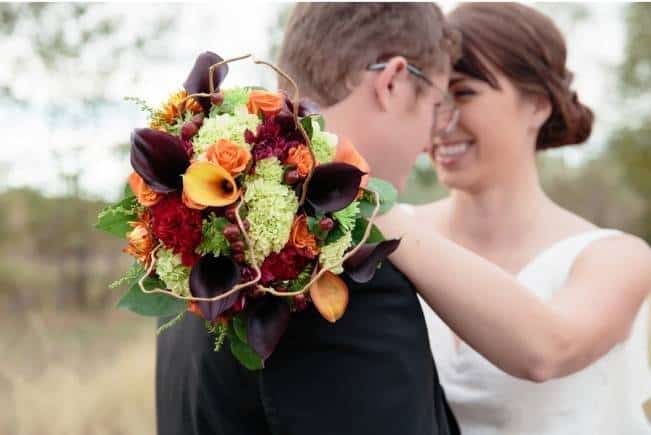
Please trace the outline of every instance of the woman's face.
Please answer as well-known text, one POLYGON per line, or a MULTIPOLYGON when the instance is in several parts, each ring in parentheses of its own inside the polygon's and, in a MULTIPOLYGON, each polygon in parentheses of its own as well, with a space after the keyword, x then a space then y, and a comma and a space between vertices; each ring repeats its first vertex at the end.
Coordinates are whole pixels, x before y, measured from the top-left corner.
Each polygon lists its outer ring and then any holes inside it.
POLYGON ((470 191, 481 191, 502 181, 508 181, 518 168, 531 167, 531 162, 534 158, 537 129, 536 106, 533 99, 523 97, 520 93, 506 77, 495 70, 491 70, 498 82, 499 89, 495 89, 487 82, 454 72, 450 80, 449 92, 453 95, 460 112, 459 122, 455 130, 443 136, 435 137, 431 156, 440 181, 449 188, 470 191))

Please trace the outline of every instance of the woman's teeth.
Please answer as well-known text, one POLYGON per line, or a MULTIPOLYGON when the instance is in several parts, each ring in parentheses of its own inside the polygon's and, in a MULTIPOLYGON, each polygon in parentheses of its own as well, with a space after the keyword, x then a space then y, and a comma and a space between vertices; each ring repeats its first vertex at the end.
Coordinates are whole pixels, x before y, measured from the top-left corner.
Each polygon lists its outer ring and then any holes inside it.
POLYGON ((455 157, 460 155, 466 152, 470 146, 468 143, 464 143, 460 144, 451 145, 443 146, 439 146, 437 149, 437 154, 444 157, 455 157))

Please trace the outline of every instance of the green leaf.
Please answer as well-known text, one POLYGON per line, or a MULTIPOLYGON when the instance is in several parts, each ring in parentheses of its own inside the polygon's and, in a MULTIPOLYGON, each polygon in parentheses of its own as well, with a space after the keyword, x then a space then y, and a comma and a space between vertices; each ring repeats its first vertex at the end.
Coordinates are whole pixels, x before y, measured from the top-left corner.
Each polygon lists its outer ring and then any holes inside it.
POLYGON ((127 198, 134 197, 135 195, 130 186, 129 183, 126 183, 123 193, 124 197, 127 198))
POLYGON ((363 217, 370 218, 375 208, 374 196, 371 192, 373 191, 378 193, 380 197, 380 207, 378 215, 386 214, 395 204, 399 195, 398 194, 397 189, 390 183, 381 179, 371 177, 369 180, 364 197, 360 202, 360 210, 363 217))
POLYGON ((347 233, 341 227, 341 225, 339 225, 329 232, 326 238, 325 245, 328 245, 337 241, 347 233))
POLYGON ((211 213, 208 218, 203 221, 202 232, 202 241, 197 248, 197 251, 202 254, 212 253, 214 256, 227 255, 230 253, 230 245, 224 236, 223 229, 230 223, 226 218, 218 217, 213 213, 211 213))
MULTIPOLYGON (((165 294, 157 293, 148 294, 141 291, 137 279, 122 297, 118 303, 118 308, 123 308, 144 316, 149 316, 160 317, 174 315, 187 310, 187 302, 165 294)), ((165 288, 164 283, 158 279, 147 277, 143 283, 145 289, 150 290, 154 288, 165 288)))
POLYGON ((313 131, 312 122, 312 118, 311 116, 307 116, 307 117, 302 118, 300 122, 307 135, 310 139, 311 140, 312 139, 313 131))
POLYGON ((321 131, 325 131, 325 121, 323 116, 321 115, 311 115, 311 117, 315 119, 319 125, 321 131))
POLYGON ((138 220, 137 211, 138 205, 136 197, 132 196, 124 199, 117 204, 107 207, 100 212, 98 216, 98 220, 94 227, 111 234, 126 239, 126 234, 132 230, 129 222, 138 220))
POLYGON ((240 340, 235 332, 231 330, 229 334, 230 348, 233 355, 243 366, 250 370, 259 370, 263 368, 264 364, 261 358, 253 349, 253 348, 246 343, 240 340))
MULTIPOLYGON (((361 241, 368 225, 369 221, 364 218, 359 218, 355 227, 352 233, 353 244, 356 245, 361 241)), ((374 243, 383 241, 385 238, 378 228, 374 224, 371 230, 371 232, 368 239, 367 239, 366 243, 374 243)))
POLYGON ((135 261, 123 276, 119 278, 109 285, 109 288, 113 289, 121 287, 126 284, 130 287, 145 273, 145 271, 141 264, 135 261))
POLYGON ((235 333, 240 340, 245 343, 248 343, 247 332, 247 320, 246 315, 242 314, 233 317, 232 320, 233 328, 235 333))

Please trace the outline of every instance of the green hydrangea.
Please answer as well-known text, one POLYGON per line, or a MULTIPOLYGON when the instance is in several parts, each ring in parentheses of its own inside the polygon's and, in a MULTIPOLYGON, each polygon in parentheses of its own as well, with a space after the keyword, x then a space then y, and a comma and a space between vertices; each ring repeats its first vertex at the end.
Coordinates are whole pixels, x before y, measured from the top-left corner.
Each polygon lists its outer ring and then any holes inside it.
POLYGON ((359 201, 353 201, 345 208, 339 211, 333 213, 333 217, 339 224, 341 228, 344 232, 350 232, 354 229, 356 222, 358 216, 360 211, 359 206, 359 201))
POLYGON ((336 153, 336 149, 338 141, 338 137, 334 134, 322 131, 318 122, 312 119, 312 125, 313 131, 311 141, 312 149, 318 163, 323 164, 331 162, 334 158, 336 153))
POLYGON ((180 254, 174 254, 170 249, 160 248, 157 253, 156 271, 159 277, 165 284, 167 289, 180 296, 190 296, 189 284, 190 268, 182 264, 180 254))
POLYGON ((320 252, 319 261, 322 266, 329 269, 335 274, 339 274, 343 272, 343 268, 341 265, 334 267, 334 266, 341 261, 346 251, 352 245, 352 233, 346 233, 336 241, 322 247, 320 252))
POLYGON ((197 251, 202 254, 212 253, 212 254, 217 257, 223 254, 221 253, 228 254, 229 246, 230 246, 223 233, 224 228, 230 223, 226 218, 218 217, 213 213, 211 213, 208 218, 203 221, 202 232, 202 241, 197 248, 197 251))
POLYGON ((236 110, 243 106, 246 107, 249 98, 250 90, 246 88, 238 87, 223 90, 224 94, 224 102, 219 106, 214 106, 211 110, 211 117, 213 113, 217 114, 224 114, 222 113, 234 114, 236 110))
POLYGON ((247 180, 253 181, 257 179, 261 179, 271 183, 281 183, 283 178, 284 173, 283 168, 278 159, 274 157, 271 157, 258 161, 255 168, 255 174, 247 180))
MULTIPOLYGON (((283 170, 281 164, 274 156, 257 162, 255 175, 247 177, 244 200, 248 208, 247 219, 251 225, 249 235, 253 243, 254 259, 259 265, 271 252, 279 252, 285 245, 289 239, 294 218, 298 208, 298 200, 293 190, 289 187, 281 183, 283 170)), ((247 251, 247 256, 251 255, 247 251)))
POLYGON ((255 133, 260 121, 258 117, 247 112, 245 107, 237 107, 234 115, 228 114, 215 115, 205 119, 202 126, 197 133, 193 140, 194 149, 195 155, 199 155, 207 151, 208 148, 220 139, 226 139, 245 147, 249 148, 249 145, 245 142, 244 135, 245 130, 248 129, 255 133))

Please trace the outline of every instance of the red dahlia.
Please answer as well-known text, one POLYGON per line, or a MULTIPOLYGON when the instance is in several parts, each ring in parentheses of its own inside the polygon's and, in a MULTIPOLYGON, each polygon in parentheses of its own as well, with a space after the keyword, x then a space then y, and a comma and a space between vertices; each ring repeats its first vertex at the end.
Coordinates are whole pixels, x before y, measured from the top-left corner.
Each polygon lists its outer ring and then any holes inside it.
POLYGON ((182 262, 185 266, 191 267, 195 264, 199 257, 194 251, 201 241, 202 237, 202 216, 200 211, 191 209, 184 205, 179 195, 168 195, 151 208, 152 220, 152 230, 154 235, 168 248, 177 254, 181 254, 182 262))

